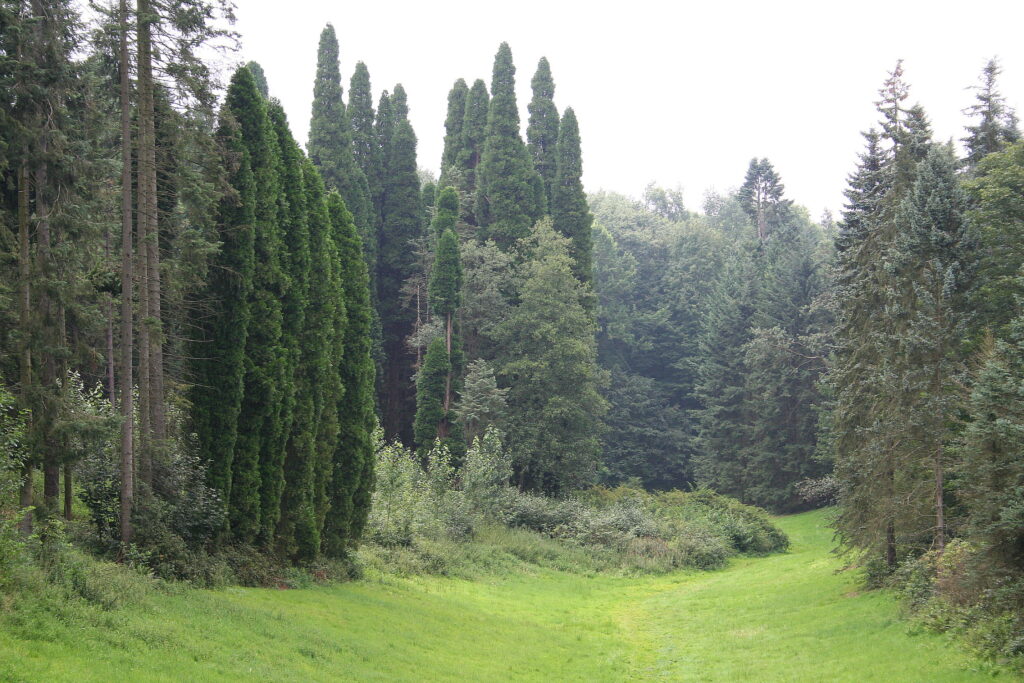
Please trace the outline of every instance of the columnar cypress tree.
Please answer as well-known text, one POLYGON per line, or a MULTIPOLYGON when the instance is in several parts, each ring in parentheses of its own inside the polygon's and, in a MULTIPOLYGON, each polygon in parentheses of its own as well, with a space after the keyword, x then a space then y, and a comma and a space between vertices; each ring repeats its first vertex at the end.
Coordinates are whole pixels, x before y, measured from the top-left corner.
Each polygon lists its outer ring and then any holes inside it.
POLYGON ((376 286, 377 234, 381 219, 379 210, 382 187, 382 176, 383 162, 380 145, 374 127, 375 118, 369 74, 366 65, 358 61, 350 81, 349 99, 347 113, 352 136, 352 153, 356 164, 363 173, 367 183, 368 209, 371 221, 366 225, 356 225, 361 232, 364 259, 370 276, 371 300, 376 303, 376 286))
POLYGON ((369 279, 361 252, 359 235, 339 195, 330 193, 327 203, 337 255, 337 265, 341 274, 347 320, 344 332, 343 354, 337 366, 343 391, 342 402, 337 405, 338 419, 337 445, 333 453, 331 482, 328 490, 330 505, 323 531, 323 551, 329 555, 339 556, 360 536, 368 512, 374 480, 373 473, 374 458, 372 436, 376 421, 374 410, 374 366, 371 354, 372 313, 369 292, 369 279))
POLYGON ((446 421, 447 415, 443 402, 446 384, 451 374, 451 365, 444 340, 437 336, 428 346, 423 363, 416 375, 416 412, 414 420, 414 437, 417 447, 423 451, 429 450, 435 440, 439 438, 439 426, 446 421))
POLYGON ((592 216, 589 210, 581 181, 582 171, 581 146, 577 121, 572 108, 566 108, 559 132, 557 150, 557 170, 555 175, 551 208, 551 214, 555 230, 571 240, 570 256, 574 259, 574 273, 581 282, 589 284, 593 282, 592 263, 593 259, 592 216))
POLYGON ((217 207, 216 225, 221 247, 211 262, 201 299, 208 302, 208 308, 197 322, 197 339, 193 353, 193 373, 197 380, 191 389, 192 424, 198 440, 199 452, 207 467, 207 480, 226 503, 230 498, 232 468, 244 383, 246 338, 250 319, 249 300, 254 270, 254 227, 255 188, 249 153, 242 141, 241 134, 229 108, 224 107, 217 135, 222 164, 227 171, 228 186, 217 207))
POLYGON ((495 57, 491 87, 492 97, 489 109, 483 151, 477 174, 476 218, 481 228, 478 236, 492 239, 503 249, 509 249, 520 239, 529 235, 531 225, 544 214, 544 193, 542 180, 533 166, 533 162, 520 135, 520 124, 515 92, 515 69, 508 43, 502 43, 495 57))
POLYGON ((261 543, 269 545, 273 539, 280 521, 282 496, 285 483, 285 469, 295 469, 295 462, 304 461, 312 457, 315 420, 312 396, 314 390, 302 368, 303 343, 306 326, 306 310, 311 278, 318 277, 311 269, 308 220, 302 168, 306 159, 290 132, 283 109, 276 101, 269 104, 269 113, 276 131, 280 154, 282 191, 280 211, 284 251, 282 255, 282 264, 290 283, 287 295, 283 300, 282 343, 287 350, 287 376, 289 380, 282 388, 282 400, 288 420, 283 425, 281 459, 265 458, 262 465, 261 543))
POLYGON ((549 63, 546 57, 541 57, 531 83, 533 96, 528 106, 529 120, 527 131, 528 147, 536 169, 544 184, 546 202, 549 212, 553 214, 554 188, 558 160, 557 147, 560 139, 559 128, 559 115, 553 100, 555 86, 552 77, 549 63))
POLYGON ((448 107, 445 122, 445 132, 444 145, 441 163, 440 186, 445 187, 451 184, 451 174, 457 167, 459 153, 462 148, 462 134, 467 100, 469 89, 464 79, 459 78, 453 86, 448 95, 448 107))
POLYGON ((327 188, 338 190, 363 234, 369 239, 373 232, 373 224, 368 182, 362 170, 356 162, 353 151, 353 135, 342 97, 342 90, 339 66, 339 47, 333 26, 328 24, 321 33, 318 54, 318 61, 308 145, 309 156, 321 174, 327 188))
POLYGON ((377 131, 386 155, 386 171, 382 202, 382 226, 379 237, 378 286, 385 358, 383 371, 381 404, 385 435, 411 441, 412 437, 409 417, 414 411, 412 385, 412 358, 405 347, 405 341, 413 329, 414 311, 404 304, 401 292, 403 283, 414 274, 415 258, 413 243, 421 234, 423 226, 420 187, 416 163, 416 138, 408 119, 404 89, 399 84, 391 97, 383 95, 379 106, 377 131))
POLYGON ((465 200, 461 202, 463 219, 469 224, 475 226, 479 224, 475 212, 475 200, 477 185, 477 168, 482 157, 490 101, 490 97, 485 82, 477 78, 473 84, 466 98, 460 145, 456 162, 461 174, 461 181, 458 189, 465 200))
POLYGON ((255 236, 255 266, 253 287, 249 298, 250 318, 245 355, 245 389, 238 424, 238 434, 232 466, 229 506, 229 519, 233 533, 239 541, 254 541, 260 529, 261 462, 280 460, 282 417, 281 387, 285 381, 286 352, 282 345, 282 299, 286 296, 288 283, 281 264, 282 238, 279 222, 280 172, 276 137, 267 113, 266 105, 250 72, 243 68, 236 71, 224 105, 239 123, 243 141, 250 155, 256 188, 254 224, 255 236))

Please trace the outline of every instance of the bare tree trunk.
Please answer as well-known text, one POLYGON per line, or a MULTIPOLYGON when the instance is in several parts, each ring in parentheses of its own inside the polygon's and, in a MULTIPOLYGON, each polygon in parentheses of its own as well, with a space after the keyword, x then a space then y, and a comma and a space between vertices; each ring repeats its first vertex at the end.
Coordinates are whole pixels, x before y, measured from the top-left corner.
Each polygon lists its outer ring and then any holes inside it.
POLYGON ((934 543, 935 548, 941 552, 945 549, 945 540, 944 501, 944 480, 943 457, 943 448, 941 442, 936 448, 934 463, 936 528, 935 532, 934 543))
MULTIPOLYGON (((27 167, 23 164, 18 169, 18 192, 19 272, 20 288, 19 293, 21 338, 20 370, 21 394, 23 407, 30 405, 33 380, 30 336, 31 316, 31 272, 29 226, 29 181, 27 167)), ((23 478, 19 502, 20 508, 27 509, 33 506, 32 466, 27 461, 23 467, 23 478)), ((26 511, 19 524, 20 531, 27 536, 32 533, 32 512, 26 511)))
POLYGON ((133 392, 132 372, 133 348, 132 292, 133 288, 132 217, 131 120, 130 81, 128 51, 128 15, 127 0, 119 0, 120 26, 120 43, 119 47, 122 162, 122 249, 121 272, 121 369, 120 386, 122 423, 120 468, 121 472, 120 503, 120 530, 122 544, 130 543, 133 535, 132 514, 134 503, 133 392))
MULTIPOLYGON (((40 400, 37 407, 43 431, 41 442, 44 480, 43 493, 43 505, 47 515, 55 514, 60 493, 59 480, 60 466, 58 460, 58 448, 53 436, 53 424, 56 419, 58 378, 57 365, 54 350, 59 343, 57 336, 58 316, 49 290, 50 284, 39 287, 37 306, 40 323, 41 340, 45 345, 40 367, 41 373, 39 380, 40 400)), ((35 202, 37 245, 36 253, 37 272, 44 282, 52 279, 52 269, 49 182, 48 165, 43 161, 35 171, 35 202)), ((40 152, 44 157, 48 150, 46 126, 40 138, 40 152)), ((45 116, 45 112, 41 112, 41 118, 45 116)))
POLYGON ((69 464, 64 464, 64 519, 70 521, 73 519, 73 489, 72 466, 69 464))

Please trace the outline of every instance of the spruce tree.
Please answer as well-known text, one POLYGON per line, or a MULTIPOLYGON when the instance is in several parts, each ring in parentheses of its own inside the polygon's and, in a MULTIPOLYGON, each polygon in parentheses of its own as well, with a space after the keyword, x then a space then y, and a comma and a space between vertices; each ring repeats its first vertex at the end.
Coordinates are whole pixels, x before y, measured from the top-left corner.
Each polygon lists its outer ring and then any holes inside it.
POLYGON ((582 173, 581 147, 577 121, 572 108, 567 108, 559 130, 557 152, 557 171, 554 177, 553 198, 551 206, 551 216, 555 230, 571 240, 570 255, 574 263, 574 274, 583 283, 590 284, 593 280, 592 264, 593 260, 592 216, 589 210, 581 181, 582 173))
POLYGON ((445 133, 439 184, 443 187, 451 185, 451 174, 457 171, 458 158, 462 147, 462 137, 467 98, 469 89, 464 79, 459 78, 449 92, 447 101, 448 105, 445 123, 445 133))
POLYGON ((555 88, 548 60, 542 56, 531 82, 533 96, 528 106, 529 120, 527 131, 527 143, 536 170, 543 181, 545 193, 545 205, 553 216, 553 207, 558 159, 557 147, 560 140, 559 115, 553 100, 555 88))
POLYGON ((997 79, 1001 72, 998 61, 993 58, 987 62, 982 72, 980 85, 974 87, 977 102, 963 112, 975 118, 977 123, 967 126, 967 136, 961 140, 965 143, 967 166, 972 169, 987 155, 998 151, 1020 139, 1017 117, 1013 109, 1007 106, 1004 97, 997 91, 997 79))
POLYGON ((482 155, 476 177, 476 217, 481 229, 478 233, 480 237, 493 239, 502 249, 509 250, 519 239, 529 236, 531 225, 544 214, 544 196, 543 184, 520 134, 520 124, 515 92, 515 69, 508 43, 502 43, 495 58, 491 87, 492 97, 489 109, 482 155))
POLYGON ((597 363, 594 320, 584 304, 590 293, 573 276, 568 240, 554 231, 546 218, 535 226, 531 259, 524 264, 520 302, 500 325, 497 335, 502 355, 499 375, 509 389, 507 419, 508 444, 515 457, 517 479, 520 487, 551 492, 570 491, 596 481, 602 418, 607 406, 598 389, 602 379, 597 363))
POLYGON ((337 257, 337 265, 341 274, 347 322, 344 332, 343 354, 337 366, 343 392, 341 401, 336 407, 338 418, 337 444, 332 455, 332 470, 329 491, 330 507, 323 530, 323 551, 330 556, 341 556, 360 536, 369 508, 374 482, 373 432, 376 422, 374 411, 374 366, 372 356, 372 312, 369 293, 369 278, 361 253, 360 238, 339 194, 330 193, 327 202, 337 257))

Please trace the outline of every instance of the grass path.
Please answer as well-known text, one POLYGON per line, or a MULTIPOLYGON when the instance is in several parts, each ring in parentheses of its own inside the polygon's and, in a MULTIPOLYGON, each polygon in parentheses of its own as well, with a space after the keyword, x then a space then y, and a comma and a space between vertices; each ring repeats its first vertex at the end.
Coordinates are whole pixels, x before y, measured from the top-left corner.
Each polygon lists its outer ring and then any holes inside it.
POLYGON ((722 572, 635 578, 591 577, 546 570, 476 581, 428 577, 382 580, 290 591, 239 588, 154 597, 147 605, 64 623, 46 615, 4 615, 0 623, 0 681, 334 681, 341 680, 504 681, 508 680, 583 681, 665 680, 672 681, 972 681, 992 678, 983 665, 959 651, 941 636, 925 633, 911 635, 889 596, 856 593, 853 577, 835 574, 824 513, 817 512, 779 520, 794 542, 788 554, 738 560, 722 572))

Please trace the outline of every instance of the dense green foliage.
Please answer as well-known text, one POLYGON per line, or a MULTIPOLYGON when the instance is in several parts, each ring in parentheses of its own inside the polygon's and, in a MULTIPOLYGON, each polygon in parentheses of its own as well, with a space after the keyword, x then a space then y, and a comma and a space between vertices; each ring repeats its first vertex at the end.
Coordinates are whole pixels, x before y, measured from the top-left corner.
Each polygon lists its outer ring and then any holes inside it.
POLYGON ((548 60, 542 56, 531 82, 533 96, 528 106, 529 116, 529 124, 526 132, 528 148, 536 169, 544 184, 545 206, 549 208, 549 213, 554 214, 554 189, 559 158, 557 148, 560 139, 559 122, 559 115, 553 100, 555 87, 548 60))
POLYGON ((578 125, 573 108, 567 108, 560 125, 557 142, 555 171, 550 192, 550 212, 555 230, 571 240, 570 256, 574 264, 573 272, 581 283, 591 283, 593 279, 592 254, 593 249, 592 230, 593 218, 589 210, 582 184, 582 157, 578 125))

